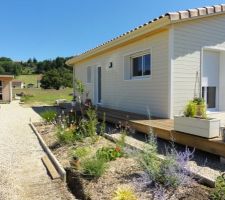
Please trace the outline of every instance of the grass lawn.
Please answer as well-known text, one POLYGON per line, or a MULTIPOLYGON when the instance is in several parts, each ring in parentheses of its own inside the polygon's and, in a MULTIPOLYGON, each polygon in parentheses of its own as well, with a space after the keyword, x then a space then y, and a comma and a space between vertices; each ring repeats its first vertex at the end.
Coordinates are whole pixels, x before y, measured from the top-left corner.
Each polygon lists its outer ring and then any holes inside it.
POLYGON ((35 75, 22 75, 18 76, 14 79, 19 80, 20 80, 24 82, 26 85, 30 83, 34 84, 36 87, 37 83, 37 77, 40 75, 36 74, 33 74, 35 75))
POLYGON ((70 95, 73 91, 73 89, 71 88, 62 89, 58 90, 52 89, 45 89, 47 90, 36 88, 26 88, 24 89, 13 89, 13 94, 17 94, 22 92, 29 96, 25 96, 24 99, 24 103, 30 105, 52 105, 54 104, 56 99, 66 99, 70 101, 72 100, 72 95, 70 95))

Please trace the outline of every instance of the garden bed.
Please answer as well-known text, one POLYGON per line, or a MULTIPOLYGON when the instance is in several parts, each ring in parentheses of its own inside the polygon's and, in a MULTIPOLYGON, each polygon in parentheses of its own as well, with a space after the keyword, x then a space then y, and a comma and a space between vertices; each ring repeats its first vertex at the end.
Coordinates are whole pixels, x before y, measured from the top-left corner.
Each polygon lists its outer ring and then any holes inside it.
MULTIPOLYGON (((60 144, 56 135, 56 129, 54 125, 48 125, 44 123, 36 123, 35 125, 38 131, 41 135, 46 143, 58 160, 66 170, 69 175, 79 178, 80 187, 76 188, 78 186, 74 184, 69 184, 71 190, 77 198, 82 197, 79 199, 87 199, 96 200, 107 199, 111 200, 114 196, 118 188, 131 188, 137 198, 141 200, 150 199, 160 199, 163 195, 165 199, 193 199, 204 200, 209 198, 212 189, 199 184, 193 180, 189 185, 163 189, 160 187, 156 190, 155 186, 148 183, 148 174, 143 169, 133 154, 138 152, 133 152, 129 149, 125 150, 131 154, 107 162, 106 172, 98 178, 93 178, 78 172, 71 167, 71 160, 73 156, 72 152, 81 147, 88 148, 88 153, 81 159, 85 160, 95 155, 98 149, 109 146, 116 147, 116 144, 100 136, 98 138, 94 143, 90 137, 85 137, 82 141, 71 144, 60 144)), ((67 178, 68 184, 71 181, 70 177, 67 178)))

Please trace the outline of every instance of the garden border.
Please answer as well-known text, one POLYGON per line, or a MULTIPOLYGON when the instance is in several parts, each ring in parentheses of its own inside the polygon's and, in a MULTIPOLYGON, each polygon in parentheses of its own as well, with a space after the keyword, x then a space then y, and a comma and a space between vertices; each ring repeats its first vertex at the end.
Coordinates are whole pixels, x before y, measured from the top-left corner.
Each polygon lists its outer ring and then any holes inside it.
MULTIPOLYGON (((44 141, 42 137, 39 133, 36 128, 32 122, 30 122, 30 125, 37 137, 42 147, 50 159, 53 164, 60 175, 62 180, 65 182, 66 180, 66 172, 62 166, 54 155, 44 141)), ((194 175, 196 179, 197 179, 203 184, 211 187, 215 187, 215 180, 201 174, 197 172, 190 170, 190 173, 194 175)), ((117 142, 118 140, 118 139, 109 134, 105 133, 102 135, 107 139, 113 142, 117 142)), ((132 149, 134 149, 138 151, 142 151, 143 149, 135 146, 126 142, 125 141, 126 146, 132 149)), ((164 159, 164 157, 159 155, 157 155, 158 158, 162 160, 164 159)))
POLYGON ((65 183, 66 181, 66 172, 55 156, 51 151, 44 141, 42 137, 38 131, 37 130, 35 126, 31 121, 30 124, 30 125, 32 129, 36 135, 42 147, 51 161, 54 166, 59 174, 61 178, 65 183))
MULTIPOLYGON (((196 180, 197 179, 201 184, 214 188, 215 186, 215 180, 201 174, 197 172, 190 170, 189 169, 190 174, 193 174, 196 180)), ((117 142, 118 140, 118 139, 112 136, 114 134, 111 135, 106 133, 104 133, 103 136, 107 139, 108 139, 113 142, 117 142)), ((144 150, 139 147, 137 147, 131 144, 129 144, 125 141, 126 146, 129 148, 134 149, 138 151, 142 151, 144 150)), ((164 157, 159 155, 157 155, 158 158, 162 160, 164 159, 164 157)))

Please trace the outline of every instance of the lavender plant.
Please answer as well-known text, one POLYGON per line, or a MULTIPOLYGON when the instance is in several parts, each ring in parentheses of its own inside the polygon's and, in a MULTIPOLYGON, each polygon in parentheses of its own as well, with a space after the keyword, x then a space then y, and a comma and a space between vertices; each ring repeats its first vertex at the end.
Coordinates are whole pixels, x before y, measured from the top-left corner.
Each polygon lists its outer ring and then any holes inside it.
POLYGON ((179 186, 180 185, 185 185, 189 184, 192 180, 190 175, 190 171, 188 168, 188 162, 192 159, 194 154, 194 150, 190 151, 187 147, 183 152, 176 151, 175 147, 173 147, 167 151, 166 157, 162 162, 160 166, 161 180, 160 180, 163 184, 164 186, 175 187, 179 186))
POLYGON ((151 135, 143 151, 138 158, 141 165, 148 174, 151 182, 154 184, 152 185, 160 184, 164 186, 165 187, 172 187, 176 188, 180 185, 185 185, 190 183, 191 179, 188 168, 188 161, 192 159, 194 154, 194 150, 190 151, 187 147, 184 152, 180 152, 175 149, 174 145, 171 146, 173 147, 167 148, 166 158, 162 160, 158 158, 157 151, 157 143, 155 135, 151 135))
POLYGON ((154 196, 154 200, 166 200, 167 199, 166 192, 165 188, 160 185, 156 184, 156 185, 153 192, 154 196))

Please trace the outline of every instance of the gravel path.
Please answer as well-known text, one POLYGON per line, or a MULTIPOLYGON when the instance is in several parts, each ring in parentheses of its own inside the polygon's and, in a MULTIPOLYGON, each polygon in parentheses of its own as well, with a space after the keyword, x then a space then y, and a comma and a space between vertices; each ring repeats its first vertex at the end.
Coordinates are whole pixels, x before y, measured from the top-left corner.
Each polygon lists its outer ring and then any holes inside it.
POLYGON ((40 120, 40 116, 31 109, 33 108, 24 108, 19 105, 17 100, 9 104, 0 105, 0 199, 3 200, 56 200, 60 200, 74 199, 60 179, 52 181, 48 175, 46 170, 41 160, 41 159, 45 154, 40 145, 35 135, 29 125, 30 118, 35 122, 40 120))

